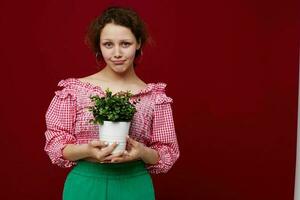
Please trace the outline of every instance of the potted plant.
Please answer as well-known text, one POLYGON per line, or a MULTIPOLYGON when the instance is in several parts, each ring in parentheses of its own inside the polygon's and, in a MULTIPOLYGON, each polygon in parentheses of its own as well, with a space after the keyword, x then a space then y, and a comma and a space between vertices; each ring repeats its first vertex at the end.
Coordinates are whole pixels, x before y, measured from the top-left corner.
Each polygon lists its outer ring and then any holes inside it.
POLYGON ((115 154, 121 151, 124 151, 126 147, 126 137, 128 134, 131 122, 132 119, 136 111, 135 105, 138 101, 130 101, 131 94, 130 91, 125 92, 121 91, 113 95, 111 91, 109 89, 105 90, 106 95, 102 97, 95 95, 90 97, 93 103, 93 106, 90 106, 89 109, 95 118, 90 120, 91 123, 99 125, 99 140, 105 141, 109 144, 113 144, 111 143, 116 142, 119 143, 112 153, 115 154))

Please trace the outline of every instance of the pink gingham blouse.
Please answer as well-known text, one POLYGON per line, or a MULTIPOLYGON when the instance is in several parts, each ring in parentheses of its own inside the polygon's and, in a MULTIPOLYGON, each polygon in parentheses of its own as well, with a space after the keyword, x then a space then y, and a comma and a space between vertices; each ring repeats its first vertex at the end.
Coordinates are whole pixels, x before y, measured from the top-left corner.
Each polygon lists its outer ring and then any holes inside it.
MULTIPOLYGON (((62 155, 62 149, 68 144, 83 144, 95 139, 99 139, 99 133, 98 126, 89 122, 93 117, 92 113, 87 109, 92 103, 89 97, 92 95, 104 96, 105 94, 101 87, 93 85, 75 78, 68 78, 59 82, 58 86, 63 87, 56 91, 54 96, 45 115, 47 128, 45 132, 46 142, 44 148, 52 163, 65 168, 70 167, 77 164, 77 162, 64 159, 62 155)), ((171 104, 173 100, 165 94, 166 83, 148 83, 145 89, 140 90, 140 92, 132 96, 131 100, 141 99, 136 105, 137 111, 133 118, 129 132, 130 137, 138 141, 155 150, 159 153, 159 162, 154 165, 146 164, 147 170, 151 173, 166 173, 173 165, 180 155, 173 119, 171 104)))

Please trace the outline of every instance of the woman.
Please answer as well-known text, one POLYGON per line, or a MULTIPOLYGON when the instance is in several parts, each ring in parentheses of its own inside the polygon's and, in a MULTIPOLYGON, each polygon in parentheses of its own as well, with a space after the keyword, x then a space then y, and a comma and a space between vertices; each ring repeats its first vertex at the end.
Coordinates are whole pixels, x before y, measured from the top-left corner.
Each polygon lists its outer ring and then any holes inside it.
POLYGON ((57 91, 51 102, 46 114, 47 129, 45 133, 46 139, 45 149, 53 164, 63 167, 73 167, 66 179, 62 198, 66 200, 82 199, 86 200, 93 199, 119 199, 132 199, 155 199, 155 195, 151 177, 149 173, 166 173, 179 157, 179 150, 174 125, 171 106, 172 99, 165 94, 166 83, 146 83, 137 76, 135 72, 136 61, 142 54, 142 48, 147 40, 147 34, 144 23, 132 9, 117 7, 110 7, 92 22, 87 33, 87 43, 96 55, 97 61, 105 64, 104 68, 95 74, 81 78, 70 78, 62 80, 57 84, 63 88, 57 91), (88 123, 93 117, 88 108, 91 104, 90 95, 103 95, 107 87, 114 93, 130 90, 133 95, 131 99, 140 101, 136 104, 137 111, 131 123, 126 150, 117 154, 111 154, 117 144, 108 145, 98 139, 98 126, 88 123))

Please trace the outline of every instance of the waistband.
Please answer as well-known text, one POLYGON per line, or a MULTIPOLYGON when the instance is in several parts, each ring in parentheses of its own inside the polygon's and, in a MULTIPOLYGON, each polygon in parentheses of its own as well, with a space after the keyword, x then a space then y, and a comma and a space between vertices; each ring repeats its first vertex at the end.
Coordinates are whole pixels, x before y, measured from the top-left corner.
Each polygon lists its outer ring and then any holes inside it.
POLYGON ((71 172, 72 173, 88 176, 97 177, 108 177, 112 178, 129 177, 145 174, 149 174, 145 166, 145 163, 141 160, 132 161, 123 163, 96 163, 83 160, 78 160, 76 166, 74 166, 71 172))

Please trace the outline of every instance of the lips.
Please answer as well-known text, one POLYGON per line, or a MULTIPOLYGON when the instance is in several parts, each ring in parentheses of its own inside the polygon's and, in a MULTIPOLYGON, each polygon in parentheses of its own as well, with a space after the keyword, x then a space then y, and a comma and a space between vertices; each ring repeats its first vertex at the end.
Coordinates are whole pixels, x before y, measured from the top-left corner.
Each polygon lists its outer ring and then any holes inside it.
POLYGON ((116 61, 113 61, 114 64, 122 64, 126 61, 124 60, 120 60, 116 61))

